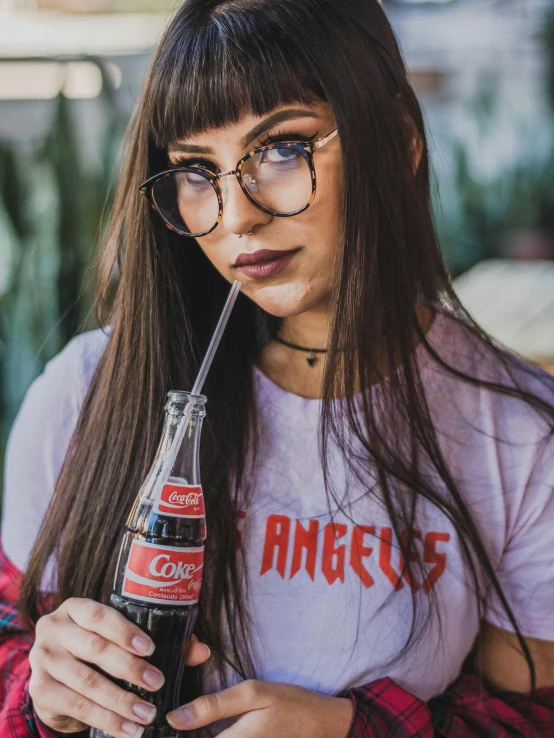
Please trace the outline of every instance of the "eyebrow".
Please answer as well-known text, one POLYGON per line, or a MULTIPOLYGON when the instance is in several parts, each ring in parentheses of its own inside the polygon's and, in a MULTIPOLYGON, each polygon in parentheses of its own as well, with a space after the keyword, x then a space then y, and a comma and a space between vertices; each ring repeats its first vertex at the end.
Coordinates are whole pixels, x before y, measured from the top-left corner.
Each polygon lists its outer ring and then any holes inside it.
MULTIPOLYGON (((295 118, 317 118, 316 113, 300 108, 298 109, 288 109, 279 111, 270 116, 266 119, 258 124, 248 133, 240 139, 239 143, 242 148, 245 148, 267 130, 280 123, 295 118)), ((175 143, 170 146, 170 152, 180 152, 215 155, 214 148, 185 143, 175 143)))

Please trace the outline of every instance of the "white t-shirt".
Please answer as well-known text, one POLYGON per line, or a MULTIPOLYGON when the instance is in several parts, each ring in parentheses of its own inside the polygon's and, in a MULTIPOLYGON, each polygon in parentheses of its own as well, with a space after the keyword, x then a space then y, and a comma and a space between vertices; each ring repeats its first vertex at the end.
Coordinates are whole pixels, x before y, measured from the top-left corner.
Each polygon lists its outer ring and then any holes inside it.
MULTIPOLYGON (((457 676, 479 629, 476 601, 454 529, 442 513, 422 500, 416 524, 426 562, 426 577, 414 585, 423 613, 433 590, 440 605, 440 629, 435 615, 415 647, 393 665, 389 664, 405 643, 411 620, 411 595, 408 581, 399 581, 399 552, 391 532, 390 520, 377 497, 363 496, 336 449, 332 450, 332 476, 343 500, 343 510, 329 513, 318 452, 317 429, 321 404, 284 391, 255 368, 255 384, 260 430, 260 468, 252 498, 240 522, 250 587, 248 610, 252 619, 251 641, 258 678, 296 684, 331 695, 386 675, 415 695, 426 700, 444 691, 457 676)), ((524 403, 454 379, 437 366, 420 346, 417 354, 433 420, 449 467, 479 528, 490 557, 524 635, 554 642, 554 442, 542 444, 548 425, 524 403)), ((109 338, 99 330, 76 337, 48 366, 31 387, 11 433, 7 455, 2 536, 6 553, 16 566, 24 570, 92 376, 109 338)), ((499 366, 465 328, 440 313, 427 336, 432 345, 457 367, 484 378, 506 381, 499 366)), ((554 380, 537 368, 524 383, 554 404, 554 380)), ((489 600, 487 620, 503 629, 513 629, 494 595, 489 600)), ((372 388, 376 401, 383 386, 372 388)))

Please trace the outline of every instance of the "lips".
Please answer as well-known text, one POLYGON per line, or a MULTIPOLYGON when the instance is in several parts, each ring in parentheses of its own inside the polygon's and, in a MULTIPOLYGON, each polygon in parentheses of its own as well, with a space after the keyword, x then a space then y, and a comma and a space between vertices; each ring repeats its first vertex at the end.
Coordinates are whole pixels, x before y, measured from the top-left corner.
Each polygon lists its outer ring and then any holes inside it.
POLYGON ((285 251, 281 250, 273 250, 264 249, 251 253, 244 253, 239 255, 234 265, 235 267, 255 265, 264 263, 276 260, 298 251, 298 249, 293 249, 285 251))
POLYGON ((288 264, 301 249, 297 248, 289 250, 259 250, 250 254, 246 253, 241 254, 237 259, 234 266, 238 269, 246 276, 254 280, 261 280, 273 277, 285 269, 288 264))

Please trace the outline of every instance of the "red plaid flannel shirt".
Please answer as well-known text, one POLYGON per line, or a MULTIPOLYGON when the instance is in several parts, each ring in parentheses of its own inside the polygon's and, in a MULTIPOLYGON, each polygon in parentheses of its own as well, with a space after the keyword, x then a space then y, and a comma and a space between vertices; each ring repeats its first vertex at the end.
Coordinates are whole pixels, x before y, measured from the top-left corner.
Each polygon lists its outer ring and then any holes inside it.
MULTIPOLYGON (((487 692, 473 675, 463 675, 448 691, 426 703, 409 694, 390 679, 381 679, 345 693, 355 704, 355 715, 348 738, 429 738, 436 736, 451 738, 554 738, 554 688, 539 690, 531 702, 528 696, 514 693, 487 692)), ((0 547, 0 738, 57 738, 58 734, 50 730, 39 721, 33 710, 28 691, 30 672, 28 656, 33 640, 33 634, 25 630, 19 620, 17 606, 22 573, 7 559, 0 547)))

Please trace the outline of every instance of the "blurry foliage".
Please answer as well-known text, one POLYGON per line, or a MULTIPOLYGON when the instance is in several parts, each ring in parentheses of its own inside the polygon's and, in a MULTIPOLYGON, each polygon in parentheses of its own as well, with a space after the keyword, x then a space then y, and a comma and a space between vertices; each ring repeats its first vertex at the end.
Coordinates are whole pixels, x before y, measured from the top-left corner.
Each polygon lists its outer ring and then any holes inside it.
MULTIPOLYGON (((445 257, 454 278, 482 259, 506 256, 506 246, 517 232, 539 232, 554 235, 554 126, 553 122, 553 144, 550 151, 540 158, 522 146, 522 156, 508 168, 497 173, 492 177, 480 177, 463 142, 457 141, 452 143, 454 161, 452 203, 445 218, 438 192, 434 192, 437 231, 445 252, 445 257)), ((526 141, 523 133, 520 140, 526 141)))
POLYGON ((127 120, 122 120, 115 105, 110 81, 99 62, 104 79, 104 88, 98 103, 104 109, 103 126, 99 141, 101 155, 96 166, 84 163, 72 108, 74 104, 62 94, 54 101, 50 128, 33 152, 26 151, 0 140, 0 257, 4 266, 0 273, 7 273, 7 282, 0 285, 0 470, 7 433, 29 385, 46 364, 74 335, 87 326, 93 300, 91 275, 89 271, 113 174, 113 166, 127 120))
POLYGON ((550 103, 553 110, 554 110, 554 12, 551 7, 545 17, 545 21, 543 31, 541 35, 546 54, 549 71, 548 76, 548 91, 550 103))
MULTIPOLYGON (((539 232, 554 236, 554 14, 550 8, 546 14, 541 36, 547 65, 546 93, 550 111, 545 119, 528 119, 518 130, 518 157, 507 167, 490 176, 483 175, 465 140, 453 139, 448 144, 453 156, 453 167, 449 208, 445 208, 436 189, 433 193, 437 229, 448 266, 454 277, 466 270, 482 259, 506 256, 506 246, 513 235, 519 232, 539 232), (543 143, 537 148, 539 133, 543 143)), ((484 77, 481 81, 481 90, 475 105, 471 112, 478 129, 479 148, 482 152, 494 141, 496 124, 504 113, 498 109, 498 88, 495 79, 484 77)))

